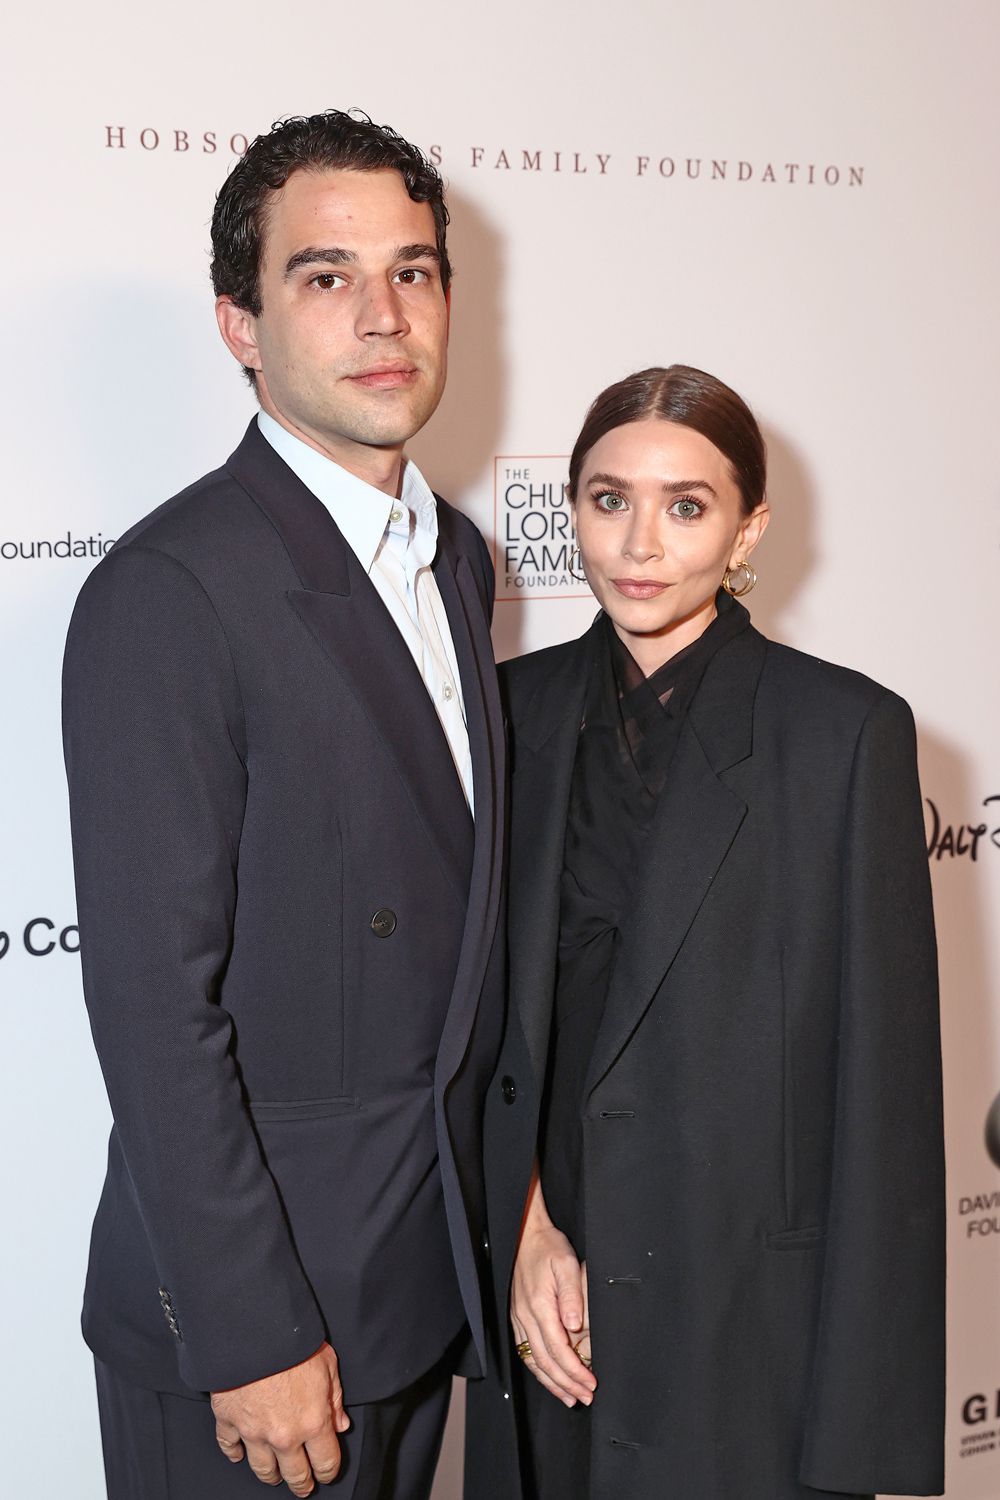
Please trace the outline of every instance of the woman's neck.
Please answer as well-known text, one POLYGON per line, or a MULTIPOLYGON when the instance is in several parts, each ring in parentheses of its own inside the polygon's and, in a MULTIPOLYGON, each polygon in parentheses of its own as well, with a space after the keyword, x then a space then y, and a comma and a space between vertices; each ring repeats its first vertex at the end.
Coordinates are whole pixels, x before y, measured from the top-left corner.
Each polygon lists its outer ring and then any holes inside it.
POLYGON ((647 679, 674 656, 698 639, 718 616, 714 597, 685 619, 672 622, 660 632, 640 633, 629 632, 612 621, 616 633, 647 679))

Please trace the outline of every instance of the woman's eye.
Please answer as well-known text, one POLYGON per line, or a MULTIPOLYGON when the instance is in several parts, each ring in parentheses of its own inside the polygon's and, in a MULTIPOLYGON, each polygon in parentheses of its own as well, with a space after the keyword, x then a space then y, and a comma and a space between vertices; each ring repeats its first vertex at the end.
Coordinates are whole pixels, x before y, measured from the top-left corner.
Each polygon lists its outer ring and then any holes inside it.
POLYGON ((699 502, 689 497, 682 497, 675 502, 671 509, 672 513, 684 521, 696 519, 701 513, 703 508, 699 502))
POLYGON ((617 512, 626 509, 626 502, 623 496, 613 492, 603 492, 594 496, 595 503, 599 509, 611 512, 617 512))

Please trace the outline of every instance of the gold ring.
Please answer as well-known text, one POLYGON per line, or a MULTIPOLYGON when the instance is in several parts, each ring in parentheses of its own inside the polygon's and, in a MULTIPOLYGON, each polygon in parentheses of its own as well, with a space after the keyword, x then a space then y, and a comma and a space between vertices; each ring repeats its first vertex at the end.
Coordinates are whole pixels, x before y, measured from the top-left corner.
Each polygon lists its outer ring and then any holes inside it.
POLYGON ((532 1352, 529 1340, 524 1340, 516 1345, 516 1353, 521 1360, 526 1361, 532 1358, 532 1352))
POLYGON ((573 1347, 573 1351, 588 1370, 592 1368, 592 1361, 591 1357, 580 1354, 580 1347, 589 1335, 584 1335, 573 1347))

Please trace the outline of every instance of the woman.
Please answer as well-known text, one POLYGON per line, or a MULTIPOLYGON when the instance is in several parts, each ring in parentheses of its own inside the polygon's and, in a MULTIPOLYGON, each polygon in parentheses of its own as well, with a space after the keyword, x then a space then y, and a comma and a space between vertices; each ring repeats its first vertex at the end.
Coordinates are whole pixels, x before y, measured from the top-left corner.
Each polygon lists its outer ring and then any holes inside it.
POLYGON ((485 1114, 487 1174, 498 1331, 497 1367, 469 1393, 468 1500, 752 1500, 939 1493, 943 1484, 943 1166, 935 950, 911 714, 902 700, 864 677, 764 640, 737 599, 756 582, 749 559, 767 524, 764 441, 746 404, 713 376, 678 366, 644 371, 606 390, 592 405, 569 464, 580 565, 603 610, 581 640, 528 655, 505 668, 513 767, 510 878, 511 1001, 503 1052, 485 1114))

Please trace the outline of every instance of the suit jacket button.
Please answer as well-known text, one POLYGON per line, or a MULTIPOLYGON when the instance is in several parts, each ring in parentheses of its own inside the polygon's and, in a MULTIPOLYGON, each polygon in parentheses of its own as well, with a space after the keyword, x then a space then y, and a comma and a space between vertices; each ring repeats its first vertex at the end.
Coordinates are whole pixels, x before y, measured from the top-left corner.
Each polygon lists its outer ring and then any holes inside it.
POLYGON ((383 938, 390 936, 396 930, 397 920, 396 914, 390 909, 384 908, 378 910, 372 918, 371 927, 376 936, 383 938))
POLYGON ((509 1105, 514 1104, 516 1097, 516 1087, 514 1079, 509 1075, 505 1075, 501 1081, 501 1092, 505 1103, 509 1105))

